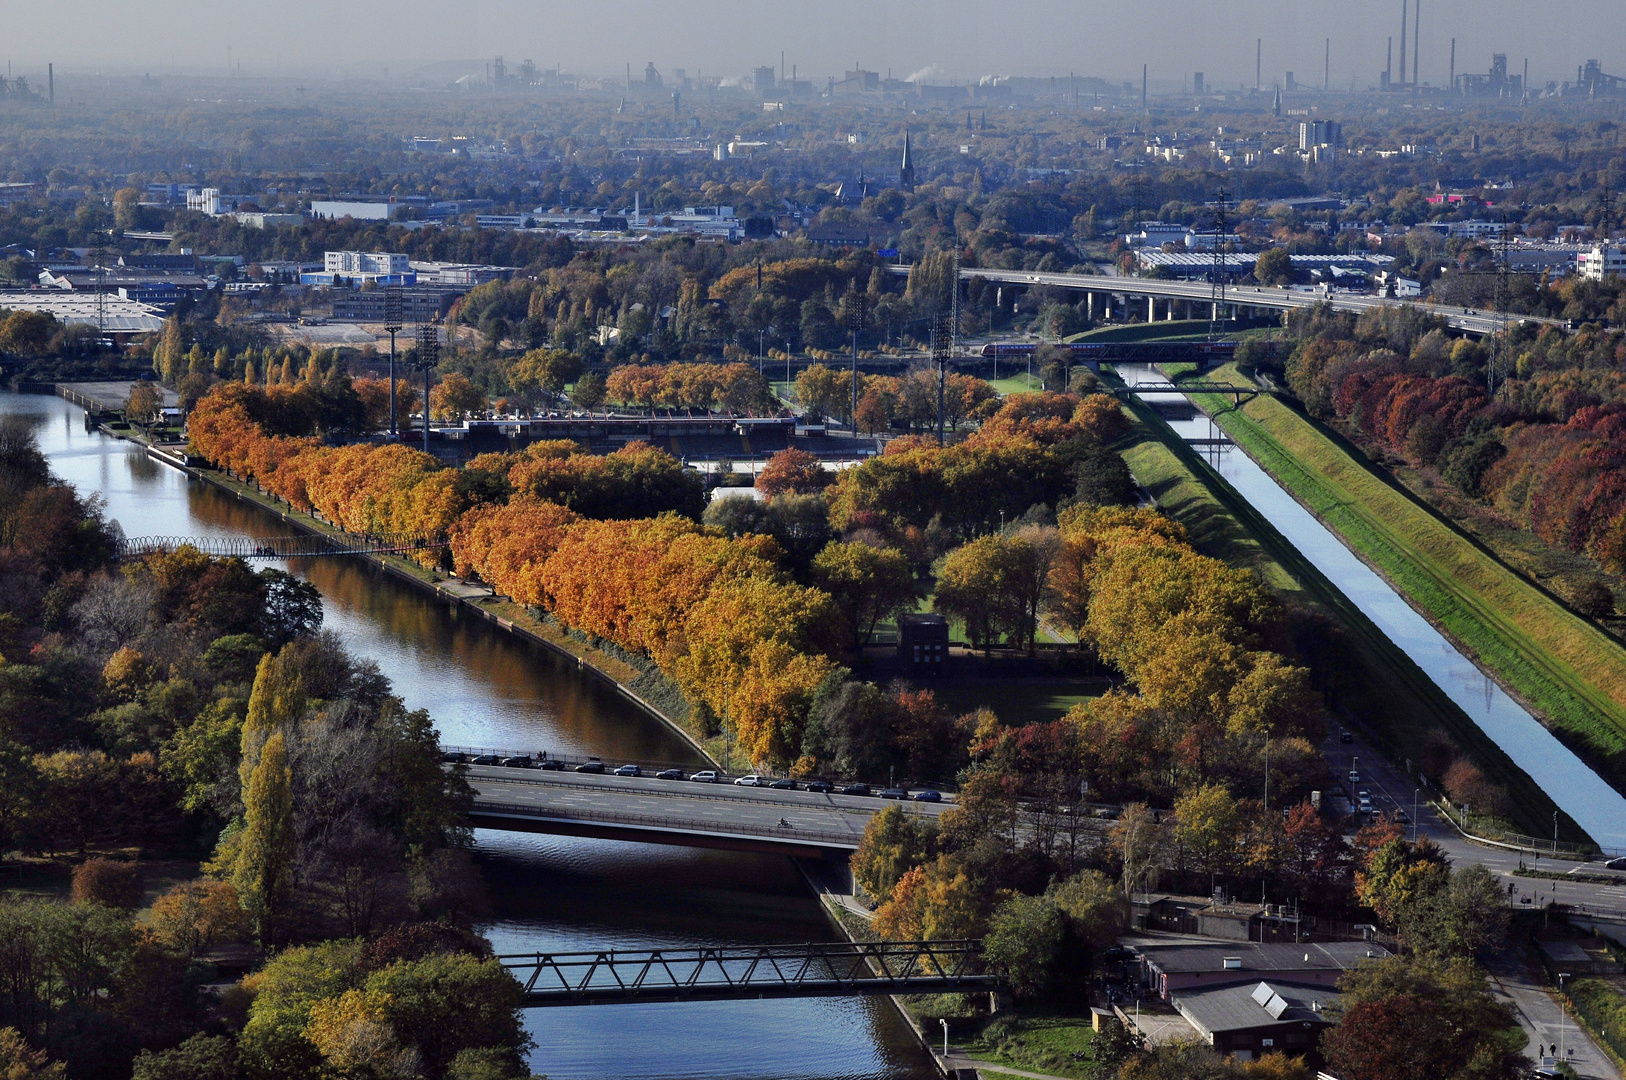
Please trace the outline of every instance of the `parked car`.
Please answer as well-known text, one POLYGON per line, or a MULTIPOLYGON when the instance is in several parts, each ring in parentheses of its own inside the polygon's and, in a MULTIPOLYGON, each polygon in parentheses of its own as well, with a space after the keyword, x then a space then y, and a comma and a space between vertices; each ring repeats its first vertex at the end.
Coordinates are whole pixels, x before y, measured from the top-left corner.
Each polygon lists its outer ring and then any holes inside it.
POLYGON ((528 769, 533 767, 532 759, 528 756, 511 756, 502 759, 500 763, 503 767, 528 769))
POLYGON ((1626 870, 1626 857, 1621 857, 1608 860, 1604 864, 1604 868, 1611 870, 1626 870))
POLYGON ((440 761, 444 763, 463 763, 467 760, 466 755, 453 751, 441 753, 440 761))
POLYGON ((868 784, 861 783, 855 783, 846 785, 840 789, 840 793, 851 796, 872 796, 872 791, 868 784))
POLYGON ((1404 824, 1409 823, 1410 819, 1406 811, 1397 807, 1392 815, 1394 820, 1399 823, 1404 824))
POLYGON ((605 773, 605 764, 601 761, 595 760, 591 760, 580 765, 576 766, 574 771, 578 773, 601 774, 605 773))
POLYGON ((499 765, 501 760, 497 755, 489 754, 476 756, 472 760, 472 764, 492 766, 499 765))
POLYGON ((733 782, 735 786, 753 787, 759 787, 766 786, 766 782, 759 776, 755 774, 749 774, 735 779, 733 782))
POLYGON ((786 778, 782 778, 773 781, 768 787, 778 790, 798 790, 798 784, 792 779, 786 778))
POLYGON ((902 800, 906 800, 910 797, 907 789, 896 787, 889 787, 879 792, 878 797, 883 799, 902 800))
POLYGON ((713 770, 701 770, 689 776, 690 781, 706 783, 715 783, 719 782, 721 778, 717 772, 713 770))
POLYGON ((1348 773, 1348 781, 1352 784, 1357 784, 1361 781, 1361 777, 1359 771, 1355 769, 1351 769, 1348 773))
POLYGON ((912 800, 920 802, 940 803, 942 799, 941 795, 937 790, 927 789, 915 793, 912 800))
POLYGON ((614 771, 614 775, 618 776, 635 777, 641 776, 640 766, 629 764, 618 767, 614 771))
POLYGON ((833 792, 833 786, 830 782, 823 780, 814 780, 807 783, 805 789, 809 792, 827 794, 833 792))
POLYGON ((1340 742, 1343 744, 1353 744, 1353 737, 1351 732, 1346 730, 1340 732, 1340 742))
POLYGON ((565 763, 557 759, 543 760, 538 767, 541 771, 564 771, 566 767, 565 763))
POLYGON ((655 778, 665 780, 684 780, 684 772, 680 769, 667 769, 661 771, 656 774, 655 778))

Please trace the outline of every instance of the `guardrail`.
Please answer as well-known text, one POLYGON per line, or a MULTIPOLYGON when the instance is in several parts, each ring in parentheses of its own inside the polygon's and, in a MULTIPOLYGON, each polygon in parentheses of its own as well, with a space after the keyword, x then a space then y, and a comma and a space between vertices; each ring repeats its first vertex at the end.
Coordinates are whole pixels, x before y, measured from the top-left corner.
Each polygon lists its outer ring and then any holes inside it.
POLYGON ((498 816, 575 821, 591 824, 611 824, 694 834, 713 833, 776 841, 788 844, 799 843, 857 849, 860 834, 846 831, 817 830, 798 827, 768 827, 686 818, 604 811, 587 812, 564 808, 480 801, 469 810, 471 816, 498 816))

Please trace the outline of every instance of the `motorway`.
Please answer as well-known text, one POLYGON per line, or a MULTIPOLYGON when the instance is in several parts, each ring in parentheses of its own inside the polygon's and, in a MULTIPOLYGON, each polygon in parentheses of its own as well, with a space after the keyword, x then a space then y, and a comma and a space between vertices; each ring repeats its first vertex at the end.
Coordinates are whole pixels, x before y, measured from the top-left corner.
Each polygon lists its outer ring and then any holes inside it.
POLYGON ((1368 791, 1377 810, 1393 817, 1401 811, 1410 822, 1416 805, 1415 823, 1408 826, 1408 836, 1425 835, 1439 845, 1455 865, 1479 862, 1502 880, 1504 891, 1511 886, 1510 903, 1517 907, 1538 907, 1555 902, 1626 922, 1626 874, 1603 870, 1600 862, 1585 863, 1488 846, 1466 839, 1426 803, 1416 784, 1357 736, 1352 744, 1341 744, 1334 734, 1322 748, 1336 782, 1344 779, 1352 767, 1359 771, 1360 783, 1341 785, 1368 791), (1607 885, 1594 882, 1526 877, 1514 873, 1521 868, 1567 874, 1574 871, 1619 878, 1619 884, 1607 885))
MULTIPOLYGON (((576 831, 574 823, 598 825, 595 835, 617 830, 628 838, 681 844, 710 838, 723 846, 733 837, 746 845, 852 851, 872 816, 889 803, 877 798, 678 781, 466 765, 466 779, 476 792, 473 823, 493 827, 521 827, 533 820, 538 831, 576 831)), ((951 803, 902 803, 908 812, 934 818, 951 803)))
MULTIPOLYGON (((1115 276, 1036 272, 985 268, 961 268, 961 281, 977 278, 1012 285, 1040 285, 1098 293, 1190 301, 1206 304, 1214 300, 1211 283, 1115 276)), ((1329 304, 1336 310, 1358 313, 1378 308, 1405 305, 1408 301, 1364 294, 1335 292, 1328 296, 1315 292, 1296 291, 1277 287, 1226 285, 1225 302, 1229 305, 1287 310, 1329 304)), ((1431 315, 1443 317, 1451 329, 1482 336, 1497 333, 1498 321, 1494 314, 1477 309, 1428 304, 1414 306, 1431 315)), ((1564 320, 1530 316, 1509 316, 1509 324, 1531 323, 1564 327, 1564 320)), ((908 274, 909 266, 896 266, 892 272, 908 274)))

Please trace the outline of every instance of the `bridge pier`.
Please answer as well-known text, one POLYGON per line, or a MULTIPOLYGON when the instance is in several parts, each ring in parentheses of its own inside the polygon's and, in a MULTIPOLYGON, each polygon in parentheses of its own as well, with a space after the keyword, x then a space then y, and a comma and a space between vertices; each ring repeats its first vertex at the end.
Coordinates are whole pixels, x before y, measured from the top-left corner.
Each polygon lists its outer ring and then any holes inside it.
POLYGON ((1086 317, 1091 322, 1095 322, 1096 312, 1096 293, 1092 291, 1087 291, 1085 295, 1086 309, 1086 317))
POLYGON ((1156 320, 1155 296, 1147 296, 1147 322, 1153 324, 1156 320))

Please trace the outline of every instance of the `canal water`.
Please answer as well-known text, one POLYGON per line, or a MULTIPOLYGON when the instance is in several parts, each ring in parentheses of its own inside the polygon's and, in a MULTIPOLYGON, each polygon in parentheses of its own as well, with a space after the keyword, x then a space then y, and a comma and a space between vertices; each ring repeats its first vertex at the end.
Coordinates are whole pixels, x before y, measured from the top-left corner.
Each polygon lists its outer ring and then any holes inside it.
MULTIPOLYGON (((319 587, 324 597, 324 626, 338 632, 354 654, 375 660, 410 707, 430 710, 446 743, 520 748, 699 763, 688 743, 567 662, 357 561, 336 559, 291 560, 285 567, 319 587)), ((483 928, 499 952, 740 945, 833 940, 835 935, 792 863, 783 857, 479 830, 475 844, 493 899, 493 921, 483 928)), ((862 1078, 920 1080, 935 1075, 914 1037, 887 1002, 840 998, 533 1009, 524 1018, 536 1043, 530 1068, 559 1080, 611 1078, 862 1078)), ((85 494, 99 494, 127 536, 279 536, 288 528, 264 512, 148 458, 137 445, 86 431, 81 409, 53 396, 0 394, 0 413, 29 416, 55 472, 85 494)))
MULTIPOLYGON (((1626 797, 1610 786, 1477 667, 1244 452, 1233 446, 1203 445, 1198 452, 1298 550, 1386 634, 1519 766, 1606 851, 1626 852, 1626 797)), ((1199 411, 1193 418, 1168 421, 1182 439, 1224 439, 1224 433, 1199 411)), ((1131 386, 1168 381, 1149 366, 1122 365, 1115 370, 1131 386)), ((1188 400, 1180 394, 1147 392, 1138 396, 1152 405, 1185 405, 1188 400)))

